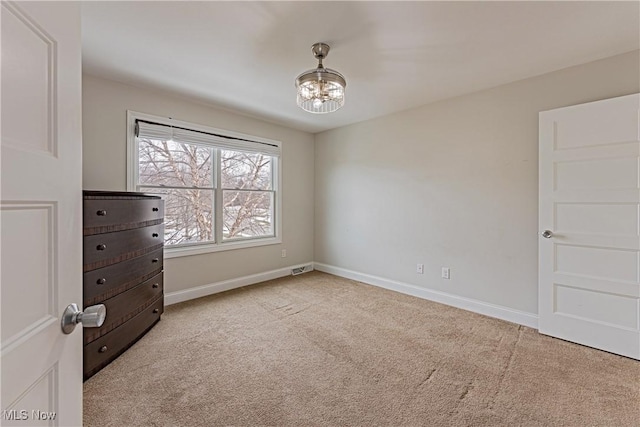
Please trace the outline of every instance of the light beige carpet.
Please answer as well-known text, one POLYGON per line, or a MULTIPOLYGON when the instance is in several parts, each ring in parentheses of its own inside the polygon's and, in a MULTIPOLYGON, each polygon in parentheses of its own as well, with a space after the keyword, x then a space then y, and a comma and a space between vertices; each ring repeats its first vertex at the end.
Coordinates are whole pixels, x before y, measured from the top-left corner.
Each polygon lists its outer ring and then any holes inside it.
POLYGON ((131 349, 84 384, 84 421, 87 426, 373 426, 640 426, 640 362, 544 336, 532 329, 322 273, 314 272, 280 279, 167 307, 161 322, 131 349))

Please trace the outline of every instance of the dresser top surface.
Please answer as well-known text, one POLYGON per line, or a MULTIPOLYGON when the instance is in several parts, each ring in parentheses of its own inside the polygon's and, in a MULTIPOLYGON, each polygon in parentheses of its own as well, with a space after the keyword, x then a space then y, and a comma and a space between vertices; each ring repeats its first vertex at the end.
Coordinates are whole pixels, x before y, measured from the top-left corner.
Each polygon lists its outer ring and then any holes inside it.
POLYGON ((88 200, 123 199, 161 199, 160 196, 136 192, 127 192, 105 191, 87 190, 83 190, 83 198, 88 200))

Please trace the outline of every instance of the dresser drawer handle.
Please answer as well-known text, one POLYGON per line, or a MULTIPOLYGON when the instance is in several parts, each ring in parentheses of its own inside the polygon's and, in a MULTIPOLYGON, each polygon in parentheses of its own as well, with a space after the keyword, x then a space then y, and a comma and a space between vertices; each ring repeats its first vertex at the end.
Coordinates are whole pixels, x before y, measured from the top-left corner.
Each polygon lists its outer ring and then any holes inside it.
POLYGON ((97 216, 105 216, 107 215, 107 211, 105 210, 99 210, 96 212, 97 216))
POLYGON ((103 353, 107 351, 108 347, 106 345, 101 347, 100 346, 99 351, 101 353, 103 353))
POLYGON ((154 212, 158 212, 159 210, 159 208, 155 207, 153 207, 152 210, 154 212))
POLYGON ((152 261, 152 263, 157 263, 159 262, 159 258, 153 258, 152 261))
POLYGON ((158 283, 154 283, 152 286, 152 288, 158 288, 159 286, 159 284, 158 283))
POLYGON ((96 249, 100 251, 106 250, 107 247, 106 244, 100 244, 98 245, 97 245, 96 249))
POLYGON ((102 285, 106 283, 107 279, 105 278, 100 278, 97 280, 97 284, 100 285, 102 285))
POLYGON ((158 233, 154 233, 153 232, 152 237, 157 238, 159 236, 158 233))
POLYGON ((155 308, 157 309, 153 309, 153 313, 157 314, 158 312, 159 314, 159 309, 155 308))

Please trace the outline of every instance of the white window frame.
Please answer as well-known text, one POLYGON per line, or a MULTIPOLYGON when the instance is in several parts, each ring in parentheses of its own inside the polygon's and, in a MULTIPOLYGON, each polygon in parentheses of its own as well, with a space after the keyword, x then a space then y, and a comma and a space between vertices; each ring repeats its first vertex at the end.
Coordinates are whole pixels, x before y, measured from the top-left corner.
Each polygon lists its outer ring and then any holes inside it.
MULTIPOLYGON (((281 223, 282 211, 282 175, 281 156, 274 156, 272 167, 276 170, 273 174, 274 210, 274 236, 250 238, 222 241, 222 193, 219 169, 216 165, 217 182, 215 192, 214 229, 215 242, 195 243, 193 245, 165 246, 164 257, 171 258, 223 251, 277 244, 282 244, 282 227, 281 223)), ((264 138, 192 123, 175 119, 127 110, 127 191, 136 191, 138 182, 139 151, 135 133, 136 120, 144 120, 166 125, 221 135, 229 137, 255 141, 277 146, 281 148, 281 142, 264 138)))

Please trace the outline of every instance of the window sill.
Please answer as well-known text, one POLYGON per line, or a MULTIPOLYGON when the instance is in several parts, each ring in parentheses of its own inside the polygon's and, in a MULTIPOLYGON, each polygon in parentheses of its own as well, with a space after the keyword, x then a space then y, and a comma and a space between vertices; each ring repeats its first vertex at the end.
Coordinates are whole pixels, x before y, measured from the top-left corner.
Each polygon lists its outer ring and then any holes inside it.
POLYGON ((282 243, 281 237, 271 237, 269 238, 258 239, 247 241, 242 241, 228 242, 220 244, 209 244, 189 246, 179 247, 165 247, 164 252, 164 259, 175 258, 225 251, 248 248, 278 244, 282 243))

